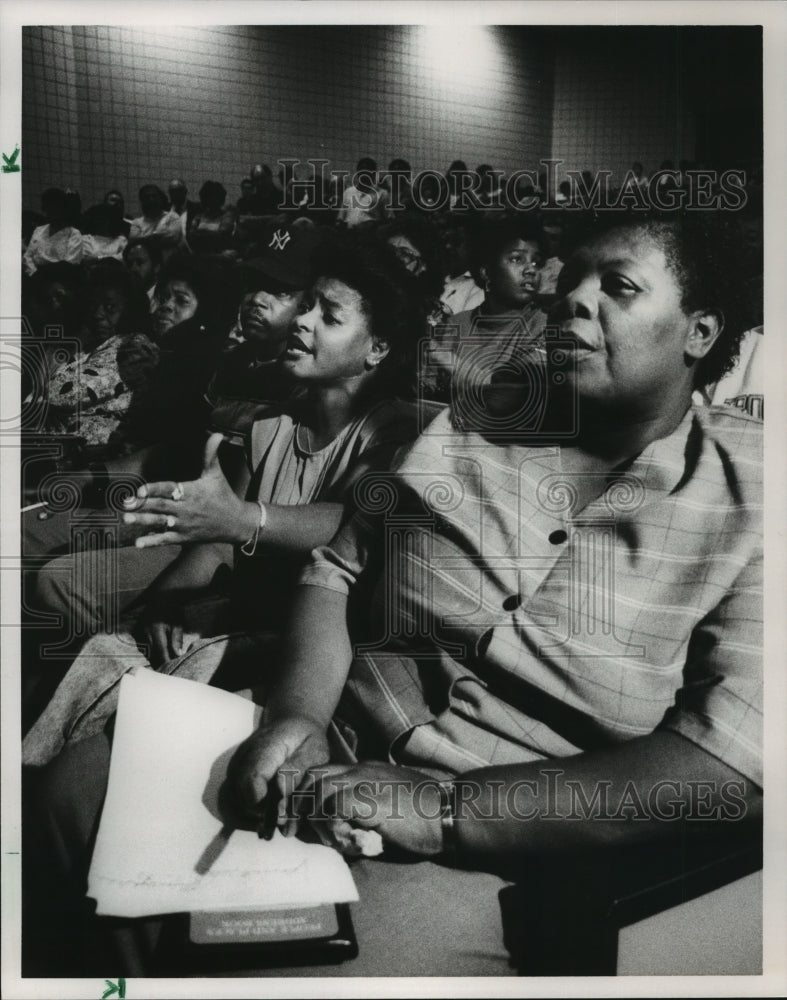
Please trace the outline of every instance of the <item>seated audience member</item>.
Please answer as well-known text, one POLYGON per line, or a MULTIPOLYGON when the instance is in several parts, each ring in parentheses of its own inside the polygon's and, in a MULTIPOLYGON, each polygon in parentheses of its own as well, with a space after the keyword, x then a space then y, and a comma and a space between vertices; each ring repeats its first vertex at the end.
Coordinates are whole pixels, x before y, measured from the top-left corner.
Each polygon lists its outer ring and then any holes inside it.
POLYGON ((580 175, 584 189, 588 193, 592 191, 595 180, 595 176, 593 172, 587 169, 581 171, 580 175))
POLYGON ((140 187, 139 196, 142 214, 131 221, 129 239, 154 237, 160 242, 162 257, 165 261, 183 242, 181 219, 178 213, 168 207, 169 203, 166 194, 153 183, 140 187))
POLYGON ((571 185, 569 180, 562 180, 558 186, 558 189, 555 195, 555 204, 560 208, 564 208, 569 205, 571 198, 571 185))
POLYGON ((412 211, 412 170, 408 161, 402 158, 395 158, 390 161, 387 171, 383 175, 381 186, 386 192, 385 203, 385 217, 392 218, 399 210, 412 211), (393 209, 394 197, 396 201, 397 209, 393 209))
POLYGON ((251 168, 250 175, 254 185, 255 194, 262 200, 265 211, 263 214, 278 214, 282 191, 277 186, 271 169, 268 164, 258 163, 251 168))
POLYGON ((465 161, 458 159, 453 161, 446 172, 446 177, 448 182, 450 194, 448 208, 452 211, 457 208, 457 204, 461 195, 461 177, 468 172, 465 161))
POLYGON ((691 180, 688 172, 696 168, 696 164, 690 160, 685 158, 678 161, 678 176, 677 187, 689 192, 691 180))
POLYGON ((43 193, 41 199, 42 210, 48 222, 34 230, 23 256, 24 273, 30 277, 41 265, 63 261, 72 264, 80 264, 82 257, 82 234, 76 226, 79 212, 74 213, 73 200, 63 189, 51 188, 43 193))
MULTIPOLYGON (((22 281, 22 341, 27 360, 21 371, 22 430, 37 434, 44 433, 48 406, 48 388, 51 374, 65 359, 75 356, 81 317, 83 274, 77 265, 60 262, 42 265, 31 277, 22 281)), ((32 489, 34 482, 44 470, 37 461, 34 466, 23 461, 23 492, 32 489)), ((31 457, 35 457, 36 447, 34 443, 31 457)))
POLYGON ((237 220, 236 227, 236 239, 244 257, 247 248, 261 239, 272 218, 279 213, 279 205, 281 194, 276 188, 269 168, 259 163, 251 171, 249 177, 244 179, 241 184, 242 194, 236 205, 237 220))
POLYGON ((128 238, 130 231, 131 220, 125 217, 125 200, 123 194, 117 189, 111 189, 104 195, 103 203, 119 210, 122 220, 122 234, 128 238))
POLYGON ((314 181, 314 172, 310 163, 298 161, 294 163, 285 161, 279 172, 279 177, 283 194, 283 204, 287 205, 286 213, 291 217, 291 213, 297 214, 302 210, 306 210, 310 199, 310 192, 304 185, 314 181))
MULTIPOLYGON (((553 201, 554 187, 550 187, 549 181, 549 177, 545 168, 538 171, 537 177, 536 192, 540 198, 542 207, 547 206, 553 201)), ((588 172, 583 172, 582 177, 589 177, 592 183, 592 175, 588 172)))
POLYGON ((358 162, 352 184, 345 189, 337 219, 338 224, 350 228, 365 226, 384 219, 388 199, 388 192, 377 184, 377 165, 375 160, 369 157, 363 157, 358 162))
POLYGON ((418 210, 426 213, 431 216, 447 207, 438 178, 432 174, 425 174, 418 183, 416 188, 417 198, 413 200, 414 207, 418 210))
POLYGON ((513 194, 513 202, 515 206, 524 211, 528 206, 533 205, 536 199, 536 189, 534 185, 532 175, 528 176, 519 176, 515 182, 513 194))
POLYGON ((230 206, 225 207, 227 193, 223 185, 216 181, 209 180, 204 183, 199 192, 200 204, 191 221, 188 232, 188 242, 194 252, 202 254, 219 253, 231 249, 235 227, 235 210, 230 206))
POLYGON ((65 188, 65 197, 66 215, 69 223, 79 228, 82 214, 82 205, 80 193, 69 187, 65 188))
POLYGON ((302 304, 304 292, 311 284, 313 255, 321 237, 314 228, 278 227, 263 244, 259 256, 240 265, 243 290, 237 327, 240 343, 233 344, 224 354, 205 394, 210 411, 209 425, 213 430, 236 435, 246 433, 261 403, 280 400, 290 393, 290 380, 281 361, 293 323, 302 304))
POLYGON ((185 241, 191 221, 199 208, 199 203, 188 199, 188 189, 184 181, 179 178, 173 178, 170 182, 168 189, 171 210, 177 213, 180 217, 183 237, 185 241))
POLYGON ((326 227, 335 225, 338 214, 338 208, 332 192, 332 180, 329 172, 324 169, 316 169, 310 158, 304 163, 299 164, 288 178, 285 197, 280 208, 283 217, 291 224, 309 224, 326 227))
POLYGON ((255 190, 254 183, 250 177, 245 177, 240 181, 241 195, 237 200, 236 208, 239 218, 244 215, 251 215, 264 214, 261 210, 262 204, 255 194, 255 190))
POLYGON ((128 451, 150 444, 164 444, 169 447, 178 446, 188 450, 198 446, 204 425, 204 391, 219 364, 240 301, 240 284, 235 265, 223 259, 199 258, 184 253, 173 256, 162 269, 158 285, 159 306, 153 318, 153 331, 160 350, 160 357, 144 407, 133 404, 128 415, 128 451))
POLYGON ((23 314, 29 326, 29 332, 36 338, 43 338, 46 328, 61 328, 65 338, 74 337, 78 331, 83 273, 80 266, 64 262, 41 265, 31 277, 24 279, 22 289, 22 302, 23 314))
POLYGON ((485 208, 500 207, 502 190, 501 191, 502 176, 489 164, 480 164, 476 170, 476 174, 480 178, 480 182, 477 193, 478 200, 485 208))
MULTIPOLYGON (((726 789, 734 788, 745 812, 756 816, 761 803, 761 425, 738 411, 691 406, 692 391, 726 371, 737 351, 734 257, 700 219, 653 221, 634 218, 588 236, 565 263, 550 320, 575 362, 562 368, 567 395, 550 392, 539 434, 456 431, 453 414, 439 415, 385 478, 393 505, 384 513, 361 509, 326 548, 318 548, 301 580, 283 660, 268 687, 260 728, 238 748, 228 775, 250 827, 258 825, 275 787, 283 792, 277 823, 288 830, 300 814, 316 816, 324 839, 349 852, 352 826, 377 830, 385 846, 383 859, 361 859, 354 868, 362 899, 354 914, 357 930, 389 943, 411 910, 430 906, 430 931, 407 958, 421 975, 433 972, 462 940, 475 973, 510 972, 501 934, 493 954, 476 950, 489 929, 479 920, 499 920, 500 877, 516 878, 525 859, 623 848, 679 835, 651 791, 665 780, 681 837, 710 836, 725 821, 717 819, 726 789), (586 565, 586 543, 613 518, 614 589, 598 601, 598 565, 586 565), (578 433, 571 441, 552 439, 552 410, 578 406, 578 433), (332 760, 326 733, 335 719, 356 761, 332 760), (576 811, 577 791, 589 804, 603 785, 610 809, 576 811), (620 803, 636 801, 636 820, 620 821, 620 803), (389 544, 397 523, 407 528, 409 545, 389 544), (698 781, 709 793, 700 806, 691 798, 698 781), (412 879, 400 879, 403 850, 412 879), (352 659, 357 642, 368 648, 352 659)), ((105 734, 70 748, 51 765, 39 789, 36 813, 25 822, 27 871, 42 884, 38 910, 30 880, 29 935, 47 935, 42 952, 59 965, 48 974, 84 974, 76 897, 84 890, 89 838, 101 806, 109 757, 105 734), (52 905, 57 891, 73 894, 70 908, 52 905)), ((148 919, 134 925, 150 946, 161 926, 148 919)), ((393 970, 387 948, 368 963, 380 975, 393 970)), ((270 677, 259 663, 259 682, 270 677)))
POLYGON ((500 219, 486 220, 474 238, 472 271, 484 285, 484 301, 473 309, 450 316, 442 327, 434 327, 428 369, 423 378, 424 390, 429 397, 446 403, 450 397, 452 379, 455 391, 469 391, 499 377, 496 373, 512 368, 518 370, 525 356, 530 354, 540 343, 545 317, 539 306, 540 270, 544 260, 540 237, 529 220, 511 216, 500 219))
POLYGON ((32 210, 23 208, 21 213, 22 231, 22 246, 23 254, 26 249, 35 230, 46 223, 46 217, 39 212, 32 210))
POLYGON ((669 159, 665 159, 660 164, 658 170, 657 190, 659 199, 663 200, 668 196, 670 192, 674 191, 678 185, 677 179, 674 175, 675 171, 674 162, 669 159))
POLYGON ((444 265, 446 273, 443 290, 440 300, 447 313, 454 314, 471 310, 481 305, 484 299, 484 292, 470 272, 470 227, 466 217, 451 215, 444 221, 442 240, 444 265))
POLYGON ((257 219, 266 214, 263 199, 256 194, 254 183, 250 176, 242 178, 240 186, 241 194, 236 203, 236 231, 239 238, 243 237, 242 226, 246 219, 257 219))
POLYGON ((548 210, 542 215, 542 228, 545 260, 541 272, 539 294, 542 300, 553 296, 556 292, 557 280, 563 264, 560 256, 564 230, 562 213, 548 210))
POLYGON ((623 186, 624 190, 637 187, 646 192, 648 186, 649 180, 644 172, 644 168, 641 162, 635 161, 626 176, 623 186))
MULTIPOLYGON (((299 392, 255 421, 249 434, 248 465, 231 488, 217 457, 220 435, 210 438, 201 478, 180 484, 181 499, 172 500, 175 483, 155 483, 141 489, 136 509, 125 515, 125 522, 157 532, 138 539, 136 550, 121 549, 114 555, 121 592, 112 598, 125 607, 134 590, 152 604, 154 665, 181 653, 174 645, 174 611, 211 592, 211 582, 233 565, 231 622, 255 629, 279 625, 297 572, 311 549, 330 540, 342 518, 343 506, 363 472, 387 469, 396 449, 416 436, 416 408, 412 401, 414 353, 420 330, 418 303, 413 297, 408 276, 387 249, 355 241, 335 242, 318 252, 314 267, 318 277, 293 323, 282 363, 299 392), (151 590, 150 586, 161 571, 161 557, 172 563, 151 590), (143 548, 158 550, 153 560, 141 559, 143 548)), ((90 631, 106 625, 106 573, 62 572, 66 566, 83 566, 87 557, 73 556, 51 562, 39 576, 38 607, 62 613, 67 622, 90 615, 90 631)), ((52 738, 51 720, 63 708, 58 694, 29 741, 52 738)), ((104 663, 95 668, 104 678, 112 668, 104 663)))
POLYGON ((146 392, 158 359, 158 349, 147 334, 150 324, 147 300, 142 289, 117 260, 109 259, 94 264, 88 273, 84 293, 84 323, 78 335, 80 350, 74 358, 56 368, 50 376, 48 390, 48 430, 65 435, 77 435, 83 439, 94 461, 111 457, 115 441, 122 438, 122 424, 133 399, 141 406, 145 405, 146 392))
POLYGON ((150 313, 155 313, 159 305, 159 301, 156 292, 158 278, 161 266, 161 248, 154 236, 146 238, 136 238, 129 240, 123 252, 123 261, 127 269, 132 273, 136 275, 148 295, 150 313))
POLYGON ((87 262, 109 258, 122 261, 124 251, 128 241, 124 231, 125 226, 120 207, 102 204, 90 207, 82 216, 82 262, 87 262))
MULTIPOLYGON (((761 425, 738 411, 692 406, 692 391, 730 369, 740 342, 734 248, 716 228, 697 218, 644 221, 635 217, 625 222, 607 220, 572 253, 561 275, 547 333, 573 355, 574 364, 562 367, 565 390, 549 396, 540 434, 522 440, 483 429, 465 434, 452 431, 452 415, 439 416, 397 464, 396 501, 386 515, 359 512, 326 549, 316 550, 293 610, 290 652, 267 703, 261 727, 238 751, 231 775, 250 818, 256 817, 278 774, 289 768, 290 790, 314 767, 317 792, 304 811, 327 809, 326 832, 340 850, 348 850, 347 823, 378 830, 388 845, 488 872, 541 852, 623 846, 646 836, 658 840, 668 829, 647 790, 667 776, 688 813, 692 780, 712 780, 717 804, 725 782, 735 782, 750 811, 761 810, 761 586, 761 425), (374 642, 366 599, 386 543, 386 516, 421 535, 410 548, 386 546, 388 647, 352 658, 346 622, 354 623, 353 642, 374 642), (556 825, 538 817, 571 813, 572 786, 588 796, 605 781, 618 801, 630 782, 643 806, 640 824, 597 815, 556 825), (598 565, 586 565, 582 543, 613 516, 617 527, 613 535, 615 582, 606 607, 597 603, 598 565), (429 820, 413 804, 435 769, 453 782, 453 845, 446 843, 438 809, 429 820), (330 761, 325 732, 335 711, 358 734, 357 764, 319 775, 330 761), (533 818, 524 823, 496 793, 518 782, 532 782, 533 818), (561 443, 551 438, 551 409, 578 406, 577 436, 561 443), (440 481, 462 483, 454 505, 430 501, 427 491, 440 481), (392 780, 401 784, 398 815, 384 801, 392 780), (577 629, 566 624, 578 606, 588 620, 577 629), (519 560, 510 561, 512 536, 519 540, 519 560), (560 768, 552 788, 544 766, 560 768)), ((693 812, 683 830, 691 835, 714 810, 693 812)))
POLYGON ((420 295, 427 314, 427 322, 431 325, 442 322, 446 315, 439 298, 442 287, 442 258, 439 234, 434 222, 409 212, 380 227, 377 232, 380 239, 390 247, 414 279, 414 287, 420 295))

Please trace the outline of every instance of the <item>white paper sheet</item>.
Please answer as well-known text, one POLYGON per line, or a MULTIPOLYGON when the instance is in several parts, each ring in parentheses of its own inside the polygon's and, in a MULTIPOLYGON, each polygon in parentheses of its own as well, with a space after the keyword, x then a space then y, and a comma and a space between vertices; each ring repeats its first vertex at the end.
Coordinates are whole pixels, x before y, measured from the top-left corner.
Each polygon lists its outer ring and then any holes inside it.
POLYGON ((357 893, 347 863, 334 849, 276 835, 272 841, 260 840, 255 832, 225 829, 218 807, 218 793, 234 748, 253 731, 258 708, 250 701, 200 683, 143 670, 122 679, 110 769, 109 784, 88 879, 88 895, 96 899, 98 914, 131 917, 173 912, 250 907, 309 906, 358 900, 357 893))

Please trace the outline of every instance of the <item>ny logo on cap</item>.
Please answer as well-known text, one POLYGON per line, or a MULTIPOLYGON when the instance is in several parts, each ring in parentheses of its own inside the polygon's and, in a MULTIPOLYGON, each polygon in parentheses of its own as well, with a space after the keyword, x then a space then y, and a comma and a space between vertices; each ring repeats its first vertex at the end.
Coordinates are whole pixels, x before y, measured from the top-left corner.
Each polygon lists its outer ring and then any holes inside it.
POLYGON ((279 228, 273 235, 271 242, 267 246, 276 250, 283 250, 291 239, 291 234, 288 232, 282 232, 279 228))

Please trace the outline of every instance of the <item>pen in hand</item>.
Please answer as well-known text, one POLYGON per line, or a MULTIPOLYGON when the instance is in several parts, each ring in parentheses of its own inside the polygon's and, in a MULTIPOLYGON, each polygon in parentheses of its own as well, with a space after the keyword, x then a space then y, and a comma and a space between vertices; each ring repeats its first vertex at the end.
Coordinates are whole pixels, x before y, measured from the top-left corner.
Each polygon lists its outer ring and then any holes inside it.
POLYGON ((281 789, 277 779, 269 783, 267 793, 261 805, 261 816, 257 827, 257 831, 259 839, 271 840, 278 825, 279 809, 282 797, 281 789))

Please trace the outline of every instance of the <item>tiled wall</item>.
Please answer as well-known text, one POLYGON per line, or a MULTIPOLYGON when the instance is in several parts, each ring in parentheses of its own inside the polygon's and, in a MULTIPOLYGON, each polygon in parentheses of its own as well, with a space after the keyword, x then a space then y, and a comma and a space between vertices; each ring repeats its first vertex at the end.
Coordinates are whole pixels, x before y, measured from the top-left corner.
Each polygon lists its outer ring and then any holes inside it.
POLYGON ((38 195, 45 189, 54 185, 80 188, 82 160, 78 133, 77 76, 71 28, 66 27, 40 27, 23 30, 23 84, 22 89, 23 111, 23 163, 24 203, 26 207, 38 209, 38 195))
POLYGON ((681 92, 677 52, 672 39, 662 31, 643 42, 641 35, 634 37, 618 34, 613 38, 589 27, 581 38, 573 32, 557 39, 555 49, 552 157, 564 161, 559 170, 613 170, 612 183, 621 180, 634 161, 641 161, 648 176, 667 158, 677 166, 680 159, 694 159, 695 131, 691 107, 686 94, 681 92))
POLYGON ((71 28, 24 28, 24 206, 36 208, 41 190, 57 182, 78 188, 85 206, 101 198, 109 187, 120 187, 134 212, 139 185, 152 181, 166 186, 172 176, 182 176, 194 197, 204 179, 220 179, 234 201, 242 178, 254 162, 290 158, 328 158, 336 168, 352 170, 361 155, 372 155, 384 167, 395 156, 406 157, 414 168, 446 169, 453 158, 464 158, 471 167, 486 161, 506 171, 532 165, 549 153, 551 129, 551 58, 542 44, 521 29, 491 28, 472 38, 410 26, 300 27, 198 27, 146 30, 129 27, 76 26, 71 28), (488 59, 479 58, 479 45, 487 51, 488 59))
POLYGON ((665 159, 757 157, 761 78, 757 65, 761 42, 758 28, 599 28, 467 27, 445 24, 441 27, 391 26, 225 26, 140 28, 123 26, 30 27, 23 29, 23 178, 25 207, 36 208, 41 190, 55 183, 77 187, 86 205, 101 198, 107 187, 121 187, 133 212, 139 185, 183 176, 194 197, 204 179, 222 180, 234 201, 241 180, 253 162, 322 156, 338 169, 352 170, 361 155, 371 155, 384 167, 395 155, 407 158, 414 168, 444 169, 457 156, 473 167, 486 161, 505 171, 536 167, 543 156, 563 160, 563 169, 610 169, 619 181, 635 159, 650 173, 665 159))

